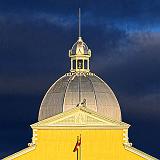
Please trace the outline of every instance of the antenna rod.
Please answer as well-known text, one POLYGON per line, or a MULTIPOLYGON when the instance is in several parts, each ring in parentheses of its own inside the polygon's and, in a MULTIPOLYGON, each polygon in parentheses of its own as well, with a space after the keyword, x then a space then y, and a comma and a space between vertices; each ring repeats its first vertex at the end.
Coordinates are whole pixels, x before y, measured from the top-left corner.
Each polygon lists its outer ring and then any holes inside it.
POLYGON ((81 37, 81 8, 79 8, 79 37, 81 37))

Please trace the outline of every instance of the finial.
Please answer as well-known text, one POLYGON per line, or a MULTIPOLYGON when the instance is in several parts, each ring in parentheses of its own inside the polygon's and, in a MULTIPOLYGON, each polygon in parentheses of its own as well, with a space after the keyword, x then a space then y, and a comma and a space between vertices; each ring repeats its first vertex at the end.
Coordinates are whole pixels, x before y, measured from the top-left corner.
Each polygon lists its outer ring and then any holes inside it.
POLYGON ((81 37, 81 8, 79 8, 79 37, 81 37))

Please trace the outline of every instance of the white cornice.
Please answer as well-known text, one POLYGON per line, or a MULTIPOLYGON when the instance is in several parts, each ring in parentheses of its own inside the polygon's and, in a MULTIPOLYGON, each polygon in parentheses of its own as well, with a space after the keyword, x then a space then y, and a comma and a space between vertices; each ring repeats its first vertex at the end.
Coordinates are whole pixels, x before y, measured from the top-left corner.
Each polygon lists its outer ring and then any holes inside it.
POLYGON ((65 129, 69 130, 72 129, 77 130, 81 129, 82 130, 117 130, 124 129, 128 129, 128 127, 120 126, 35 126, 31 128, 36 129, 44 129, 48 130, 46 129, 57 130, 67 130, 65 129))
POLYGON ((31 146, 26 148, 22 150, 7 157, 1 160, 11 160, 25 154, 35 149, 36 146, 34 145, 31 146))
POLYGON ((147 154, 129 145, 124 144, 125 149, 140 156, 141 157, 145 158, 147 160, 158 160, 158 159, 147 154))

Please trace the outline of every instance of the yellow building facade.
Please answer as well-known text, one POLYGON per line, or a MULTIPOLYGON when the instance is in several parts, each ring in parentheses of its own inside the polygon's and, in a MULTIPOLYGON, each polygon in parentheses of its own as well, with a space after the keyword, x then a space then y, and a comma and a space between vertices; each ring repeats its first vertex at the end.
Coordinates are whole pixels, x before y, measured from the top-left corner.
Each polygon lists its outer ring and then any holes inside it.
POLYGON ((128 134, 129 124, 122 122, 120 106, 111 88, 100 78, 90 71, 89 61, 91 56, 91 52, 87 45, 83 41, 80 36, 69 52, 69 56, 71 59, 71 68, 69 73, 67 73, 55 82, 46 93, 41 104, 37 123, 31 125, 33 132, 32 142, 28 144, 28 147, 18 152, 3 159, 4 160, 155 160, 157 159, 133 147, 129 141, 128 134), (80 137, 80 143, 77 147, 77 136, 80 137), (78 151, 72 152, 76 145, 78 151))
POLYGON ((50 118, 41 121, 32 125, 31 126, 33 130, 33 135, 32 142, 29 147, 8 157, 4 158, 4 160, 12 160, 10 159, 19 160, 50 160, 54 159, 59 160, 74 159, 76 160, 77 156, 73 149, 76 143, 77 139, 77 135, 81 135, 81 159, 96 160, 132 160, 155 160, 157 159, 141 151, 134 148, 131 143, 128 142, 128 131, 129 125, 123 122, 116 121, 105 117, 91 110, 86 107, 80 106, 59 114, 50 118))

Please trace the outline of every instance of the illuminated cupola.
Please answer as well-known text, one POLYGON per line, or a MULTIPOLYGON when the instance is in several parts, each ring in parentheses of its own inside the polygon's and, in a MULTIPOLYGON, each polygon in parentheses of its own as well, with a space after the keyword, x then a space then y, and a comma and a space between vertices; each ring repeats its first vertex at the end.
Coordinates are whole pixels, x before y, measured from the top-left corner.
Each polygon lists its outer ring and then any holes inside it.
POLYGON ((69 50, 69 56, 71 59, 71 67, 70 71, 73 72, 89 72, 90 70, 89 64, 89 60, 91 56, 91 51, 88 47, 84 42, 82 39, 82 37, 79 37, 78 40, 73 46, 71 50, 69 50))

